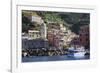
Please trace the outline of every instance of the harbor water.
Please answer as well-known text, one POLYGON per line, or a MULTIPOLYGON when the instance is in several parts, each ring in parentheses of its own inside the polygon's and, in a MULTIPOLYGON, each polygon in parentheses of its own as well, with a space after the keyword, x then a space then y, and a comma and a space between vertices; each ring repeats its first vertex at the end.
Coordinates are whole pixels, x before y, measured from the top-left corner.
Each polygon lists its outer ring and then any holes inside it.
POLYGON ((89 57, 91 56, 87 55, 83 57, 77 57, 65 55, 61 55, 63 56, 34 56, 26 57, 22 57, 22 62, 40 62, 53 61, 66 61, 69 60, 67 61, 76 60, 89 60, 91 58, 89 57))

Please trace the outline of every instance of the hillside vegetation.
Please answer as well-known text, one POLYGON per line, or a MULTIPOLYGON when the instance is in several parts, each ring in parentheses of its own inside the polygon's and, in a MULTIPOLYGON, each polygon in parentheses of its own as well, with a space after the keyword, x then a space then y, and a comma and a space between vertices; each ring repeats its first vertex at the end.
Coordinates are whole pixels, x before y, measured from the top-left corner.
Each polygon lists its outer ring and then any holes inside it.
POLYGON ((26 32, 30 29, 40 29, 36 27, 40 27, 38 25, 34 25, 37 23, 32 23, 30 19, 27 17, 34 16, 38 16, 42 18, 47 25, 48 25, 48 22, 54 22, 60 24, 61 23, 65 25, 66 27, 67 28, 68 28, 77 34, 78 34, 78 32, 80 28, 80 26, 87 25, 89 25, 90 21, 90 14, 88 13, 77 13, 65 12, 67 13, 63 12, 49 12, 45 11, 47 12, 43 11, 28 11, 24 10, 23 12, 22 10, 22 32, 26 32))

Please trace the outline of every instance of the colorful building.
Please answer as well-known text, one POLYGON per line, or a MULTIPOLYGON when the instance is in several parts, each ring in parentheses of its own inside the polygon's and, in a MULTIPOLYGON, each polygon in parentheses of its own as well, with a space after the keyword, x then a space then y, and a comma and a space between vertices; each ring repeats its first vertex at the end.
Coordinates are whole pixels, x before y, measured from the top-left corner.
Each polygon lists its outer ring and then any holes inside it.
POLYGON ((40 32, 41 31, 33 30, 28 30, 29 39, 36 39, 41 37, 40 32))
POLYGON ((79 37, 74 37, 71 42, 72 45, 80 45, 80 42, 79 37))
POLYGON ((55 34, 54 36, 53 32, 49 31, 47 34, 47 36, 48 42, 50 46, 54 46, 54 40, 55 34))
POLYGON ((80 27, 79 36, 80 43, 81 45, 87 47, 85 48, 89 48, 90 40, 89 27, 89 25, 84 25, 86 26, 82 26, 80 27))

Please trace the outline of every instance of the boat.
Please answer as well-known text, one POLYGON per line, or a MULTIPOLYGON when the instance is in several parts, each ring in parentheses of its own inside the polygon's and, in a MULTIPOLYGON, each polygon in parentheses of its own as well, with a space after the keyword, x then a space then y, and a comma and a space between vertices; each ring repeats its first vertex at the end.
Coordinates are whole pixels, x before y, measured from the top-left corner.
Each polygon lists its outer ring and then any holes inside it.
POLYGON ((76 58, 80 58, 85 57, 86 52, 84 47, 82 46, 80 47, 76 47, 78 48, 72 47, 71 46, 68 50, 70 51, 67 52, 69 52, 68 56, 71 56, 76 58))

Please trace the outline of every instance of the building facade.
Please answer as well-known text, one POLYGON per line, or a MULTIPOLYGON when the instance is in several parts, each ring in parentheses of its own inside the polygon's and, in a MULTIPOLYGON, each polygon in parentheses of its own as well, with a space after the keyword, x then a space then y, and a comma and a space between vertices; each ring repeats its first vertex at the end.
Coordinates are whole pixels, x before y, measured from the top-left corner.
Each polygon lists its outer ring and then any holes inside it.
POLYGON ((90 38, 89 29, 89 25, 84 25, 86 26, 82 26, 80 27, 79 36, 80 44, 83 46, 85 46, 85 48, 89 48, 90 42, 90 38))
POLYGON ((29 39, 37 39, 41 37, 40 32, 41 31, 33 30, 28 30, 29 39))

